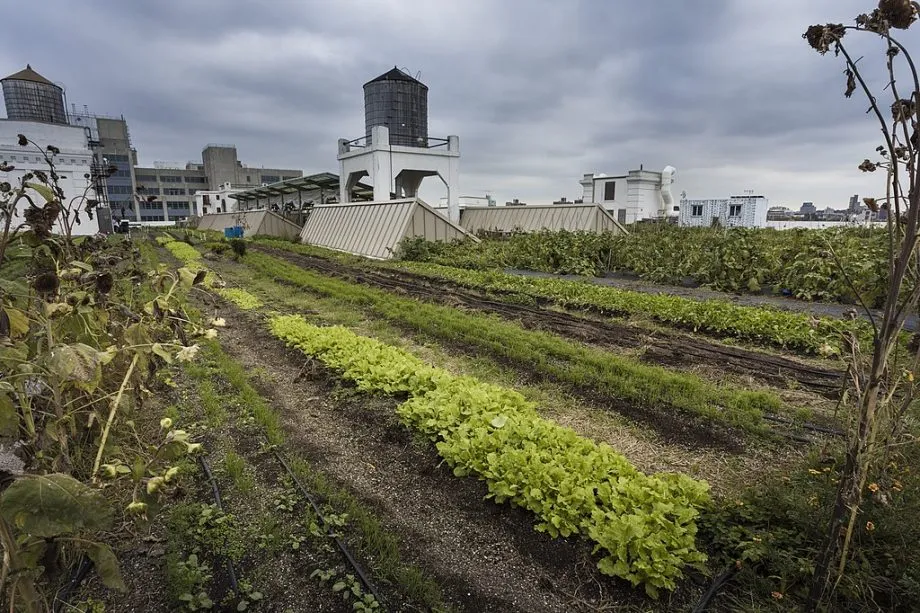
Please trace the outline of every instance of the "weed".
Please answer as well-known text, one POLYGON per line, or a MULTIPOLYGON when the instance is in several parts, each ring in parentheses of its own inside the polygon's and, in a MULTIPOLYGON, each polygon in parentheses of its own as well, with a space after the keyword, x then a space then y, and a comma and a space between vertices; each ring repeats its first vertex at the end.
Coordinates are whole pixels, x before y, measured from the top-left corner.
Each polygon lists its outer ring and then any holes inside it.
POLYGON ((252 491, 255 485, 254 478, 249 470, 245 459, 233 451, 227 451, 224 457, 223 465, 226 475, 230 478, 234 485, 240 492, 247 493, 252 491))

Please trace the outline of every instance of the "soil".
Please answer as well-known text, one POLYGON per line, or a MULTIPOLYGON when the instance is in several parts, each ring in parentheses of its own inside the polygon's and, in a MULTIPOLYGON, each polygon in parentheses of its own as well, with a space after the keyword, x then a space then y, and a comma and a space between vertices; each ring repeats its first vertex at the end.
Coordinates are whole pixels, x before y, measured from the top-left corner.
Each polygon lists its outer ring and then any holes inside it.
MULTIPOLYGON (((364 395, 336 383, 334 378, 299 352, 288 348, 269 334, 259 316, 228 307, 221 310, 228 324, 219 338, 228 354, 250 369, 271 364, 271 376, 259 389, 279 409, 290 446, 338 485, 345 487, 375 512, 386 528, 400 534, 405 558, 436 576, 450 601, 464 611, 526 612, 596 610, 606 604, 649 606, 635 591, 596 572, 588 543, 574 539, 552 539, 533 530, 533 516, 518 509, 485 501, 486 486, 473 478, 457 479, 427 443, 419 444, 397 420, 394 411, 398 400, 364 395)), ((690 588, 686 588, 682 598, 688 599, 690 588)))
POLYGON ((256 249, 310 269, 432 302, 495 314, 507 319, 520 322, 527 329, 541 329, 603 348, 627 349, 641 349, 643 361, 670 367, 691 368, 704 364, 719 370, 746 376, 770 385, 786 387, 791 380, 804 388, 829 397, 839 395, 844 372, 789 358, 743 348, 719 344, 681 334, 649 330, 607 319, 602 321, 566 312, 493 300, 454 284, 399 271, 378 272, 344 265, 332 261, 253 244, 256 249))

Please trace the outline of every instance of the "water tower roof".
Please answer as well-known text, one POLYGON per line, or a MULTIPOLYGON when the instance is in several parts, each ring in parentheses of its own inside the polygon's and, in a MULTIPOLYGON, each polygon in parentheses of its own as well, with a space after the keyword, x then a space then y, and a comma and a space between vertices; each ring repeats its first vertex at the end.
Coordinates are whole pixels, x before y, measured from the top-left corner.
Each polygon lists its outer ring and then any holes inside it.
POLYGON ((404 81, 416 83, 427 89, 427 86, 405 72, 394 66, 394 68, 389 71, 366 83, 365 86, 371 83, 383 81, 404 81))
POLYGON ((1 79, 4 80, 19 80, 30 81, 50 85, 56 85, 33 70, 30 65, 27 64, 26 68, 18 72, 1 79))

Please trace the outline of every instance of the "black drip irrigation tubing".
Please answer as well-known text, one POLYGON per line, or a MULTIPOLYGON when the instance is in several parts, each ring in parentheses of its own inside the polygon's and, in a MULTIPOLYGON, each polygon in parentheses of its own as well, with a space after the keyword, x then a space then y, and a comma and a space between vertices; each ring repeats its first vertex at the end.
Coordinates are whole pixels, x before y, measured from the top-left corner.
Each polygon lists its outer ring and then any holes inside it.
POLYGON ((72 574, 70 582, 55 596, 52 609, 54 613, 61 613, 65 607, 71 608, 69 601, 74 590, 82 583, 89 571, 92 563, 89 557, 84 554, 81 558, 80 563, 72 574))
POLYGON ((352 555, 343 541, 335 533, 332 526, 328 524, 322 514, 318 505, 313 497, 304 486, 277 449, 273 449, 274 454, 311 506, 317 517, 322 527, 326 529, 327 535, 333 539, 344 556, 366 588, 374 597, 382 608, 384 603, 371 581, 355 558, 352 555))
POLYGON ((732 577, 737 570, 737 566, 733 564, 721 573, 713 582, 709 589, 702 596, 691 612, 694 613, 705 613, 708 609, 711 601, 724 584, 732 577))
POLYGON ((839 437, 845 436, 847 434, 840 430, 825 427, 805 422, 806 423, 796 424, 794 420, 770 414, 764 414, 762 417, 764 420, 791 425, 795 425, 809 431, 826 434, 839 437))
MULTIPOLYGON (((204 455, 200 455, 198 458, 203 471, 211 487, 218 509, 223 513, 223 509, 219 489, 211 471, 208 463, 204 455)), ((231 560, 225 557, 226 565, 232 589, 235 596, 239 596, 239 589, 236 575, 231 560)))

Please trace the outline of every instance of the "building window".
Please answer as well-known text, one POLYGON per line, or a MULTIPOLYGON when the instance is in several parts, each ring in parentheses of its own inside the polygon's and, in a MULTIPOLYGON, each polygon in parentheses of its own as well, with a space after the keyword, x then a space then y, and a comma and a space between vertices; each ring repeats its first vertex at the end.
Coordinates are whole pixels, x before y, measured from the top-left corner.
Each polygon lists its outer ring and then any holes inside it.
POLYGON ((261 183, 268 184, 275 183, 280 181, 280 177, 275 175, 261 175, 261 183))
POLYGON ((143 189, 139 189, 139 191, 145 194, 150 195, 159 195, 160 193, 160 188, 158 187, 143 187, 143 189))
POLYGON ((128 194, 132 193, 131 186, 115 185, 107 185, 107 192, 110 194, 128 194))
POLYGON ((195 176, 186 176, 185 179, 186 183, 198 183, 200 184, 207 183, 207 177, 195 176))
POLYGON ((145 175, 138 174, 135 179, 139 182, 156 182, 158 178, 154 175, 145 175))
POLYGON ((701 217, 703 214, 703 205, 692 205, 691 208, 691 216, 696 217, 701 217))
POLYGON ((180 183, 184 180, 182 176, 166 175, 160 175, 159 178, 160 182, 167 183, 180 183))
POLYGON ((742 210, 742 205, 738 204, 729 206, 729 217, 740 217, 742 210))
POLYGON ((249 183, 251 182, 251 177, 252 176, 248 175, 246 177, 246 182, 249 183))
POLYGON ((163 195, 185 195, 185 188, 163 188, 163 195))
POLYGON ((604 201, 610 201, 615 200, 615 195, 616 181, 611 181, 604 184, 604 201))

